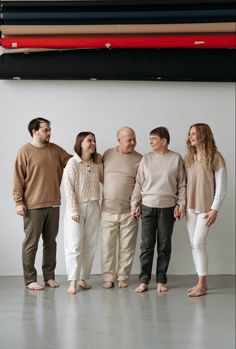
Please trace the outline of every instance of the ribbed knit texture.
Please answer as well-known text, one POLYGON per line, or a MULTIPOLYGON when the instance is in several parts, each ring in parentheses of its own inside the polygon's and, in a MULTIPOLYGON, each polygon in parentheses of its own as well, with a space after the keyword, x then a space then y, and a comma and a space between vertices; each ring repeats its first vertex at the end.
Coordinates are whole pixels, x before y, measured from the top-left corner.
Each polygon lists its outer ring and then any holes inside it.
POLYGON ((95 164, 92 160, 88 162, 83 161, 76 153, 74 157, 69 160, 65 169, 63 178, 67 209, 69 209, 71 215, 79 215, 79 204, 86 202, 100 199, 100 182, 102 178, 102 172, 103 164, 95 164))

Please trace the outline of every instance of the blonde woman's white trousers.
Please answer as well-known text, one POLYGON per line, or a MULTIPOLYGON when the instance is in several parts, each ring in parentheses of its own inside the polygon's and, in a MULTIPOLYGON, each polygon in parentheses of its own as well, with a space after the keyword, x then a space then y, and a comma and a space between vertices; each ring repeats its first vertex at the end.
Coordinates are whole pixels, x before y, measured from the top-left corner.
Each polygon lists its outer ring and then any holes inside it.
POLYGON ((188 232, 192 250, 192 254, 195 267, 198 276, 206 276, 208 273, 208 259, 206 245, 206 241, 209 229, 206 225, 206 218, 205 220, 206 213, 197 213, 192 210, 187 210, 186 216, 186 220, 188 232))

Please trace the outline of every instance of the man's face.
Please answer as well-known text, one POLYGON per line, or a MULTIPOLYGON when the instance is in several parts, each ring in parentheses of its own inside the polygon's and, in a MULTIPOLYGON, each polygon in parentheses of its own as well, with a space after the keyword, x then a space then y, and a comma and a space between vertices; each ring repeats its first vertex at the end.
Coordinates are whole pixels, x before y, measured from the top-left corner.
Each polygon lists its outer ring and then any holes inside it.
POLYGON ((45 144, 49 143, 51 134, 51 129, 50 124, 44 122, 40 124, 40 126, 39 130, 33 130, 33 134, 35 138, 36 137, 40 144, 45 144))
POLYGON ((133 152, 135 148, 136 144, 136 137, 134 132, 128 131, 130 132, 123 132, 120 137, 119 140, 119 148, 121 152, 121 153, 125 153, 125 154, 133 152))

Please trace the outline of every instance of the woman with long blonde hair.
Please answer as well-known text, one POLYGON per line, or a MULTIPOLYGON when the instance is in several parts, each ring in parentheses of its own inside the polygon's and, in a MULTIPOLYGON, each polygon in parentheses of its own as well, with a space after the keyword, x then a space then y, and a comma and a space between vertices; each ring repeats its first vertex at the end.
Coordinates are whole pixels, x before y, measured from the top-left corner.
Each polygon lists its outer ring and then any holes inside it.
POLYGON ((209 229, 216 221, 217 215, 226 194, 227 178, 225 161, 222 155, 218 152, 212 131, 208 125, 204 123, 196 123, 191 126, 188 133, 187 144, 188 151, 185 158, 185 166, 187 177, 187 208, 186 217, 187 227, 191 244, 193 259, 198 277, 198 283, 193 287, 188 290, 188 295, 192 297, 204 296, 207 292, 207 284, 206 279, 208 271, 208 264, 206 246, 206 240, 209 229))

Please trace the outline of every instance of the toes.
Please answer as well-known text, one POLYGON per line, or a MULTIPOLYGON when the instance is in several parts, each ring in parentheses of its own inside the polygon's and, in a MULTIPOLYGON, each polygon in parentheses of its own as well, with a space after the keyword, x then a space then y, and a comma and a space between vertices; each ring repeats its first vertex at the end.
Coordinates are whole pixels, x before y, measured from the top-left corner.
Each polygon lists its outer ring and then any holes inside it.
POLYGON ((139 285, 135 290, 136 293, 142 293, 147 291, 148 289, 148 285, 143 283, 139 285))
POLYGON ((43 287, 36 283, 37 282, 33 282, 31 283, 27 285, 26 284, 26 288, 30 290, 35 291, 43 290, 43 287))
POLYGON ((73 295, 71 294, 76 294, 76 289, 75 288, 71 288, 69 287, 67 291, 67 293, 73 295))
POLYGON ((167 292, 168 290, 167 286, 166 285, 161 283, 157 283, 157 292, 167 292))
POLYGON ((78 282, 78 286, 82 288, 83 289, 90 289, 91 287, 90 283, 89 285, 85 280, 79 280, 78 282))
POLYGON ((118 282, 118 287, 121 288, 127 288, 128 286, 128 284, 124 281, 123 280, 118 282))
POLYGON ((51 279, 47 281, 46 284, 48 286, 52 288, 58 288, 59 286, 59 285, 55 280, 51 279))
POLYGON ((188 296, 191 297, 197 297, 205 295, 207 292, 207 286, 197 284, 193 287, 189 289, 188 289, 187 293, 188 291, 188 296))
POLYGON ((108 282, 110 281, 106 282, 103 284, 103 288, 108 289, 113 288, 114 287, 114 283, 112 282, 108 282))

